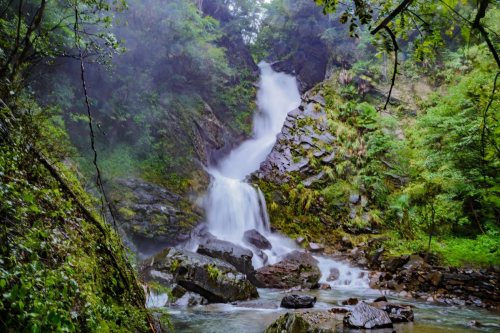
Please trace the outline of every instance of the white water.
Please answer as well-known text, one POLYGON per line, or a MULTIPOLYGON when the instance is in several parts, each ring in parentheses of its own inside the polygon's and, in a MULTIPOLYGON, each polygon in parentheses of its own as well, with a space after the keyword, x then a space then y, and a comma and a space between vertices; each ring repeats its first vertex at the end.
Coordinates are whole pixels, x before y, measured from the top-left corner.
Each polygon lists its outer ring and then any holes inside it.
MULTIPOLYGON (((271 250, 265 251, 269 258, 269 264, 276 263, 281 255, 299 248, 293 241, 286 237, 270 234, 269 229, 269 221, 265 201, 261 190, 243 181, 248 175, 257 170, 270 152, 282 127, 288 113, 300 105, 300 96, 295 78, 289 75, 274 72, 268 64, 262 62, 259 66, 261 70, 260 88, 257 94, 257 104, 259 109, 254 118, 253 137, 239 146, 215 167, 211 167, 209 171, 213 177, 210 190, 207 194, 206 203, 207 218, 210 232, 219 238, 245 246, 241 240, 245 230, 256 229, 267 237, 273 246, 271 250)), ((325 283, 332 267, 340 270, 339 280, 329 283, 333 286, 368 287, 366 278, 360 278, 361 270, 326 258, 318 257, 322 274, 321 282, 325 283)), ((263 265, 259 257, 254 255, 253 265, 257 268, 263 265)))

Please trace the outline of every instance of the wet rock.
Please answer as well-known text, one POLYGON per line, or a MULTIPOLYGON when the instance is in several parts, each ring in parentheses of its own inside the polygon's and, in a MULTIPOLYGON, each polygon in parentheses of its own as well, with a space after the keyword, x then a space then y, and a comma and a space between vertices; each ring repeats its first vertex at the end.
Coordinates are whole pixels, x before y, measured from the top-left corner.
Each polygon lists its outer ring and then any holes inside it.
POLYGON ((243 239, 244 242, 253 245, 259 249, 263 250, 267 250, 272 249, 272 245, 271 244, 261 233, 254 229, 252 229, 244 232, 243 239))
POLYGON ((330 274, 327 278, 328 283, 329 282, 334 281, 338 279, 340 275, 340 271, 336 268, 331 268, 330 270, 330 274))
POLYGON ((328 333, 333 332, 330 330, 324 330, 311 326, 300 314, 296 313, 291 313, 289 312, 279 318, 266 329, 263 333, 328 333))
POLYGON ((171 293, 173 298, 178 299, 185 295, 187 291, 187 290, 180 286, 181 285, 177 285, 172 289, 171 293))
POLYGON ((390 320, 394 323, 405 322, 411 322, 414 320, 414 316, 413 312, 410 307, 387 302, 388 301, 379 301, 381 302, 366 303, 371 306, 375 307, 386 312, 389 316, 390 320))
POLYGON ((377 298, 374 300, 374 303, 379 302, 387 302, 387 298, 385 296, 381 296, 377 298))
POLYGON ((482 327, 483 325, 479 322, 475 320, 472 320, 466 324, 466 326, 471 327, 482 327))
POLYGON ((295 261, 282 261, 275 264, 262 267, 255 271, 253 283, 258 287, 271 288, 286 289, 298 286, 311 289, 316 286, 321 276, 321 272, 318 267, 315 265, 306 264, 295 261))
POLYGON ((205 223, 201 223, 192 230, 190 234, 190 238, 193 239, 217 239, 217 237, 210 233, 208 225, 205 223))
POLYGON ((248 302, 236 302, 232 303, 233 306, 241 308, 266 309, 277 309, 279 308, 277 304, 273 302, 269 301, 250 301, 248 302))
POLYGON ((403 265, 402 269, 407 270, 412 268, 416 266, 424 263, 424 262, 423 258, 419 255, 411 255, 408 262, 404 265, 403 265))
POLYGON ((298 250, 294 250, 294 251, 289 252, 278 257, 278 261, 298 261, 296 262, 312 265, 316 265, 320 262, 311 255, 305 252, 302 252, 298 250))
POLYGON ((320 252, 324 251, 325 247, 323 244, 315 243, 309 243, 308 248, 309 251, 314 252, 320 252))
POLYGON ((409 260, 409 256, 405 255, 407 256, 392 256, 388 258, 385 264, 385 266, 386 270, 393 273, 397 271, 397 269, 401 267, 406 264, 409 260))
POLYGON ((293 58, 287 58, 289 59, 278 61, 277 61, 271 64, 272 69, 278 73, 282 72, 286 74, 293 75, 295 75, 295 69, 294 65, 293 58))
POLYGON ((330 285, 326 283, 323 283, 319 285, 319 289, 322 290, 330 290, 331 288, 331 286, 330 285))
POLYGON ((316 297, 308 295, 297 295, 289 294, 291 295, 286 295, 282 300, 280 306, 284 308, 290 308, 294 309, 305 308, 312 308, 316 302, 316 297))
POLYGON ((252 249, 255 254, 260 258, 262 259, 263 266, 264 264, 265 266, 268 262, 268 258, 267 254, 263 251, 254 247, 252 249))
POLYGON ((296 242, 298 245, 302 245, 305 241, 306 239, 303 237, 298 236, 297 238, 296 236, 296 242))
POLYGON ((204 305, 208 304, 208 301, 202 296, 196 293, 192 292, 186 292, 183 296, 178 299, 175 300, 175 302, 171 302, 167 301, 166 306, 169 307, 191 307, 199 305, 204 305))
POLYGON ((177 245, 189 239, 191 231, 201 222, 203 215, 201 211, 188 212, 184 207, 188 200, 164 187, 135 178, 118 178, 113 181, 109 194, 115 212, 116 222, 130 238, 141 254, 153 254, 159 248, 177 245))
POLYGON ((350 309, 346 308, 335 307, 329 310, 330 313, 339 314, 344 314, 350 311, 348 310, 350 309))
POLYGON ((360 301, 356 298, 350 298, 346 300, 344 300, 342 301, 342 305, 357 305, 359 302, 360 301))
POLYGON ((179 285, 185 289, 199 294, 204 297, 211 303, 222 303, 255 298, 259 296, 255 287, 246 279, 245 275, 237 271, 235 267, 219 259, 210 257, 197 253, 185 250, 173 248, 167 248, 141 263, 138 268, 139 274, 144 277, 144 281, 154 281, 164 286, 169 287, 175 284, 179 285))
POLYGON ((393 326, 392 322, 388 314, 384 311, 377 308, 373 306, 368 305, 363 302, 358 304, 345 315, 343 322, 345 327, 358 328, 364 329, 381 328, 392 328, 393 326))
POLYGON ((426 281, 430 282, 433 286, 438 286, 442 283, 443 279, 443 275, 441 272, 437 271, 433 271, 428 274, 426 278, 426 281))
POLYGON ((384 247, 377 249, 371 257, 370 260, 370 265, 374 267, 378 267, 380 263, 381 256, 384 251, 384 247))
POLYGON ((232 265, 240 272, 246 274, 251 274, 254 270, 252 259, 253 255, 252 251, 230 242, 216 239, 209 239, 198 246, 197 253, 199 253, 214 258, 220 259, 232 265))

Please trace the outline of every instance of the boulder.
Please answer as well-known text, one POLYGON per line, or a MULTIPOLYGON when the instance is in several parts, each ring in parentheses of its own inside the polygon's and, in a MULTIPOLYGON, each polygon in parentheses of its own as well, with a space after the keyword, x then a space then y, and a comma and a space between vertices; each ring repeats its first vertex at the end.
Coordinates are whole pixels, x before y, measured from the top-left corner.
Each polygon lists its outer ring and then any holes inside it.
POLYGON ((330 285, 326 283, 323 283, 319 285, 319 289, 322 290, 330 290, 331 288, 331 286, 330 285))
POLYGON ((260 258, 262 259, 263 266, 267 264, 269 259, 268 258, 267 254, 263 251, 254 247, 252 249, 255 254, 260 258))
POLYGON ((297 236, 296 238, 296 242, 298 245, 302 245, 305 241, 306 239, 303 237, 297 236))
POLYGON ((349 299, 342 301, 342 305, 357 305, 359 302, 360 301, 356 298, 349 298, 349 299))
POLYGON ((327 278, 328 283, 329 282, 334 281, 338 279, 340 275, 340 271, 336 268, 331 268, 330 270, 330 274, 327 278))
POLYGON ((230 242, 216 239, 209 239, 198 246, 197 253, 220 259, 232 265, 240 272, 246 274, 251 274, 254 270, 252 259, 253 255, 252 251, 230 242))
POLYGON ((262 267, 255 271, 253 283, 258 287, 270 288, 287 289, 297 286, 310 289, 316 286, 321 276, 321 272, 318 266, 302 263, 295 261, 281 261, 275 264, 262 267))
POLYGON ((392 256, 388 258, 385 264, 385 267, 387 271, 394 273, 398 270, 397 269, 401 267, 406 264, 409 260, 409 256, 407 255, 405 256, 392 256))
POLYGON ((441 272, 437 271, 432 271, 426 276, 426 280, 434 286, 440 286, 443 280, 443 275, 441 272))
POLYGON ((311 255, 305 252, 302 252, 298 250, 294 250, 294 251, 289 252, 278 257, 279 262, 280 261, 287 261, 291 260, 306 264, 312 265, 316 265, 320 262, 311 255))
POLYGON ((323 244, 315 243, 309 243, 308 248, 309 251, 314 252, 320 252, 324 251, 325 247, 323 244))
POLYGON ((196 293, 192 292, 186 292, 184 295, 172 302, 169 299, 165 305, 168 307, 191 307, 199 305, 204 305, 208 304, 208 301, 202 296, 196 293))
POLYGON ((387 302, 388 301, 378 301, 380 302, 366 303, 369 305, 377 308, 384 311, 388 314, 390 319, 393 323, 404 322, 413 322, 414 318, 413 312, 409 306, 405 306, 387 302))
POLYGON ((272 249, 272 246, 270 242, 260 233, 256 230, 255 229, 251 229, 244 232, 243 239, 244 242, 253 245, 259 249, 263 250, 267 250, 272 249))
POLYGON ((284 308, 298 309, 301 308, 312 308, 316 302, 316 297, 308 295, 297 295, 289 294, 284 297, 281 302, 280 306, 284 308))
POLYGON ((393 326, 392 322, 387 313, 383 310, 378 309, 377 307, 371 306, 363 302, 360 302, 345 315, 343 322, 345 327, 366 329, 379 328, 392 328, 393 326))
POLYGON ((407 263, 402 266, 402 269, 407 270, 422 264, 424 264, 424 260, 423 259, 420 255, 416 254, 412 255, 411 255, 408 260, 407 263))
POLYGON ((199 294, 205 298, 211 303, 223 303, 241 300, 245 300, 259 297, 257 290, 247 279, 245 275, 237 271, 235 267, 219 259, 210 257, 197 253, 185 250, 173 248, 167 248, 141 263, 138 268, 139 273, 145 281, 154 281, 164 286, 168 287, 177 284, 186 290, 194 292, 199 294))
POLYGON ((333 332, 330 330, 326 330, 315 328, 297 313, 286 313, 270 325, 263 333, 328 333, 333 332))

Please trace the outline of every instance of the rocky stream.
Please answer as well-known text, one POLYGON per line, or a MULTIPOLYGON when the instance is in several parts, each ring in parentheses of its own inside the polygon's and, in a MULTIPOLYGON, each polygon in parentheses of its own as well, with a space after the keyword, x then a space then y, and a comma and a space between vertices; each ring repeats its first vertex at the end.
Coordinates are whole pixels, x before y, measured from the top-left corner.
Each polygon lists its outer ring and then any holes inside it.
MULTIPOLYGON (((500 295, 498 287, 500 272, 494 269, 477 271, 435 266, 424 262, 423 254, 416 253, 410 256, 383 257, 382 238, 372 237, 368 242, 353 246, 347 238, 335 249, 318 243, 306 243, 302 237, 292 240, 273 231, 270 226, 265 200, 259 189, 247 182, 250 174, 258 170, 253 177, 272 177, 286 183, 288 171, 298 171, 307 174, 309 160, 295 160, 290 151, 291 142, 296 141, 328 163, 331 154, 322 150, 317 142, 331 142, 336 139, 326 131, 321 110, 324 100, 321 94, 301 98, 295 77, 274 71, 269 64, 260 64, 261 76, 257 101, 260 111, 255 115, 253 136, 209 169, 211 184, 205 199, 206 223, 199 224, 187 234, 182 228, 190 229, 190 222, 201 219, 199 212, 183 215, 173 202, 177 199, 164 192, 161 197, 171 204, 167 210, 172 216, 171 238, 176 241, 141 263, 137 269, 146 282, 155 282, 172 290, 170 294, 149 294, 148 307, 169 307, 170 317, 176 332, 244 332, 289 333, 316 332, 364 332, 373 328, 377 332, 491 332, 500 330, 500 295), (296 127, 297 122, 307 116, 316 119, 316 125, 296 127)), ((363 205, 360 195, 349 198, 352 206, 363 205)), ((304 184, 314 183, 324 175, 311 175, 304 184)), ((164 202, 149 205, 159 211, 165 211, 164 202)), ((132 183, 136 190, 141 190, 139 185, 132 183)))

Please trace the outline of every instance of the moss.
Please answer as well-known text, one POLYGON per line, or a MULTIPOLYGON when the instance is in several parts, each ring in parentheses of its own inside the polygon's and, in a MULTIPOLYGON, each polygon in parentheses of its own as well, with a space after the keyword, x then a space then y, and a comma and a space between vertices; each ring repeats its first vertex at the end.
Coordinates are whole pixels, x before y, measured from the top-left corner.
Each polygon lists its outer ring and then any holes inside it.
POLYGON ((39 132, 39 127, 49 132, 52 125, 46 122, 33 124, 33 117, 24 117, 18 112, 18 123, 9 122, 10 113, 2 113, 0 120, 3 127, 10 129, 0 140, 0 210, 4 220, 0 232, 0 287, 2 295, 0 302, 0 332, 19 332, 24 330, 47 332, 69 331, 86 332, 146 332, 150 330, 151 315, 145 307, 145 295, 138 283, 138 278, 127 258, 125 250, 117 233, 94 212, 83 207, 95 207, 97 202, 83 190, 76 176, 61 163, 52 160, 58 171, 57 178, 42 160, 38 152, 42 150, 44 156, 52 156, 47 148, 59 145, 60 153, 66 149, 61 142, 50 141, 50 135, 45 136, 39 132), (37 137, 36 145, 31 142, 31 137, 37 137))

